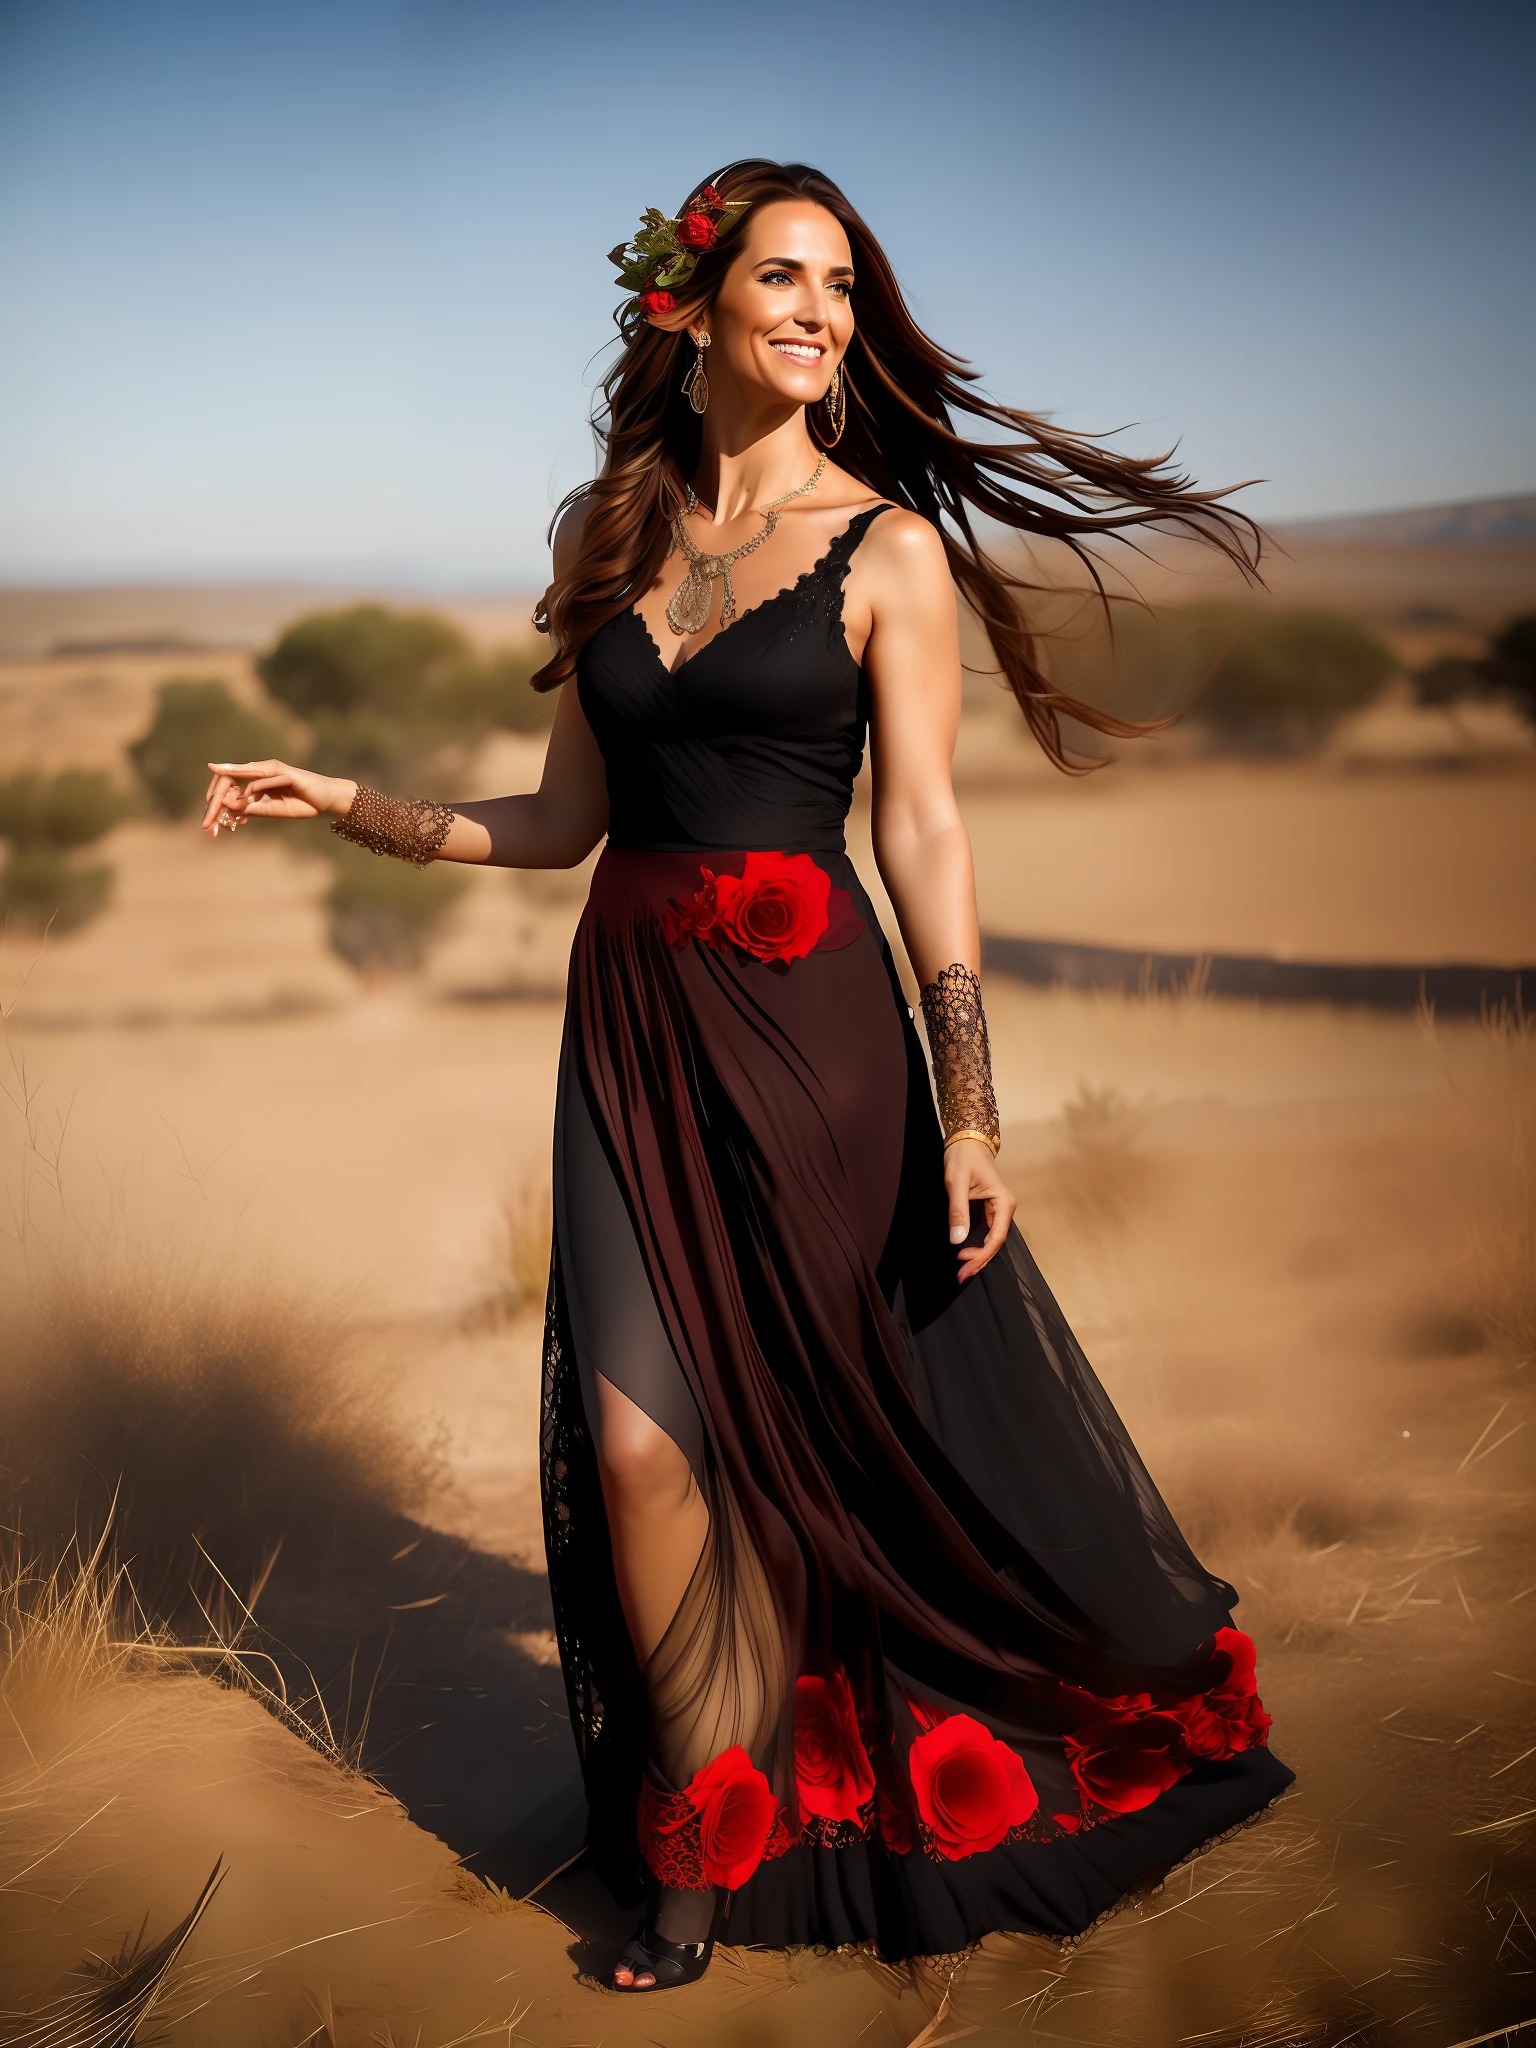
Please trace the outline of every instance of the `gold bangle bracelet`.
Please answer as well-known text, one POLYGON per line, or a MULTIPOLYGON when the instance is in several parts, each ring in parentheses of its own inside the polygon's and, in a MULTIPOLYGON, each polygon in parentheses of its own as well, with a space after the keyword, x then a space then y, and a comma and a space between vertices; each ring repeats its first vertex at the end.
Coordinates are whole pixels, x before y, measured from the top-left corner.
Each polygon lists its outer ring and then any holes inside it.
POLYGON ((963 1128, 950 1134, 944 1141, 944 1149, 961 1140, 975 1140, 985 1144, 995 1157, 999 1149, 1000 1141, 979 1130, 971 1128, 963 1128))

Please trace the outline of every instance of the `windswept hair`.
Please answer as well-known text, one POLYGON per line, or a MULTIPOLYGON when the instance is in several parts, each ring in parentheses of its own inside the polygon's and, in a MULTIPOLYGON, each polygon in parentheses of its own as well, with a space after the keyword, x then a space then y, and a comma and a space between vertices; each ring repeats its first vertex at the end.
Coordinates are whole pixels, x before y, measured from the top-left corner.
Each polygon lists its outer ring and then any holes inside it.
MULTIPOLYGON (((726 198, 751 204, 737 231, 702 255, 678 303, 685 311, 707 308, 743 242, 743 230, 758 206, 785 200, 809 200, 831 212, 849 237, 857 281, 855 330, 843 365, 849 404, 835 460, 877 495, 915 511, 940 532, 954 583, 984 627, 1003 673, 1039 743, 1054 764, 1070 772, 1094 765, 1068 755, 1060 728, 1063 715, 1110 736, 1131 736, 1151 729, 1056 689, 1041 664, 1023 600, 1042 587, 999 562, 977 536, 977 521, 991 521, 1009 533, 1063 543, 1078 557, 1107 608, 1109 600, 1092 541, 1152 526, 1211 544, 1249 578, 1257 577, 1262 535, 1252 519, 1219 503, 1228 492, 1203 490, 1166 455, 1138 458, 1109 450, 1100 437, 1065 432, 1043 416, 996 404, 975 390, 977 373, 925 335, 912 318, 886 254, 833 181, 804 165, 747 158, 706 179, 726 198), (1000 440, 967 440, 954 424, 964 415, 1004 435, 1000 440)), ((622 349, 606 376, 593 424, 605 455, 600 475, 565 499, 554 518, 581 499, 586 511, 577 559, 541 599, 534 621, 554 642, 553 656, 532 679, 535 689, 549 690, 573 678, 580 650, 598 629, 652 587, 671 547, 670 529, 701 456, 702 427, 681 389, 688 335, 653 328, 632 299, 618 312, 622 349)), ((819 440, 821 408, 807 409, 809 430, 819 440)))

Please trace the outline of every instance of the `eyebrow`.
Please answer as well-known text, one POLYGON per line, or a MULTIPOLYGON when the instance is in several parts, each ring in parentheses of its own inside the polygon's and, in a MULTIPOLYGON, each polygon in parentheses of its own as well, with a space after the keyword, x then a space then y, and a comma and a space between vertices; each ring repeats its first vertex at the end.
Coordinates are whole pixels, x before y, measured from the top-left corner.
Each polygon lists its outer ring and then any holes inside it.
MULTIPOLYGON (((774 256, 765 256, 759 260, 759 266, 770 264, 783 268, 803 272, 808 267, 803 260, 790 257, 774 256)), ((854 274, 852 265, 839 265, 830 266, 827 275, 850 276, 854 274)))

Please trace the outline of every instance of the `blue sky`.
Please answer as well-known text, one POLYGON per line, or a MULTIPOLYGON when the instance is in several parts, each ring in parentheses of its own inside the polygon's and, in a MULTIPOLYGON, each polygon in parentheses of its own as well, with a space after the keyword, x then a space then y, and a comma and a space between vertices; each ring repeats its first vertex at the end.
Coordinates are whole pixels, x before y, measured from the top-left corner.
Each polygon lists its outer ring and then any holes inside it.
POLYGON ((648 202, 672 207, 716 164, 745 153, 809 159, 838 179, 881 236, 929 330, 977 363, 995 394, 1083 427, 1126 426, 1128 446, 1181 445, 1203 479, 1268 478, 1248 499, 1261 516, 1323 514, 1536 488, 1532 243, 1536 9, 1513 4, 1240 5, 958 0, 767 9, 740 0, 540 6, 472 0, 0 0, 0 580, 356 575, 477 588, 541 582, 549 508, 592 467, 586 413, 615 298, 605 254, 648 202))

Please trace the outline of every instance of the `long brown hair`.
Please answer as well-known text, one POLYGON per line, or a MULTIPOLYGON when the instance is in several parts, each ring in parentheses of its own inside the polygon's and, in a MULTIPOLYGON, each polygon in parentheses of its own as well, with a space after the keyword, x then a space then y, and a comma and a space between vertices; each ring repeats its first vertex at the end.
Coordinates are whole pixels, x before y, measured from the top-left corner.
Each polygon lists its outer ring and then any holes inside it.
MULTIPOLYGON (((775 201, 806 199, 830 211, 849 236, 857 280, 857 320, 843 368, 849 401, 836 461, 873 492, 928 519, 941 535, 955 584, 983 626, 1003 672, 1037 740, 1055 765, 1070 771, 1098 764, 1069 757, 1060 731, 1063 714, 1106 735, 1129 736, 1151 729, 1055 689, 1039 662, 1035 636, 1017 599, 1042 587, 999 564, 976 536, 978 517, 1025 536, 1062 542, 1079 558, 1106 606, 1109 602, 1092 539, 1155 526, 1208 542, 1251 578, 1257 574, 1262 535, 1251 519, 1218 503, 1228 493, 1202 490, 1165 455, 1139 458, 1112 452, 1097 437, 1067 433, 1042 416, 996 404, 975 391, 976 373, 925 335, 911 316, 889 261, 870 230, 833 181, 808 166, 747 158, 704 181, 753 209, 775 201), (964 413, 1008 435, 1002 442, 968 441, 951 422, 964 413)), ((702 426, 683 394, 680 361, 690 339, 649 325, 633 299, 617 313, 623 349, 606 375, 593 425, 606 454, 599 477, 571 493, 554 515, 583 498, 586 512, 577 560, 547 589, 534 623, 552 636, 556 651, 532 679, 535 689, 549 690, 573 677, 580 649, 600 627, 652 587, 671 546, 670 527, 701 457, 702 426)), ((738 248, 750 211, 734 234, 701 256, 680 303, 707 308, 738 248)), ((818 409, 810 408, 807 423, 816 438, 818 409)))

